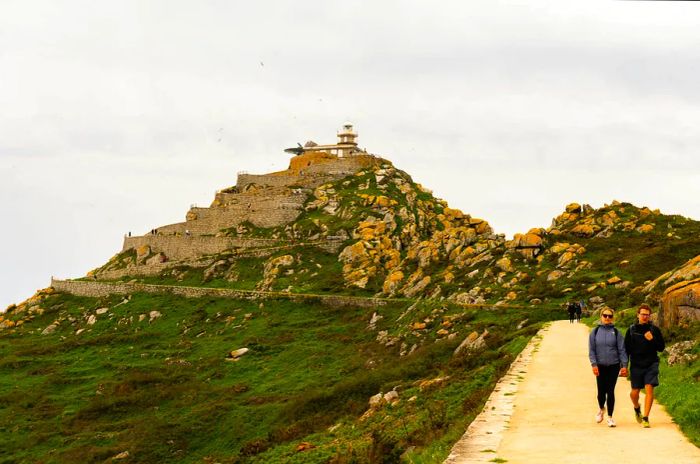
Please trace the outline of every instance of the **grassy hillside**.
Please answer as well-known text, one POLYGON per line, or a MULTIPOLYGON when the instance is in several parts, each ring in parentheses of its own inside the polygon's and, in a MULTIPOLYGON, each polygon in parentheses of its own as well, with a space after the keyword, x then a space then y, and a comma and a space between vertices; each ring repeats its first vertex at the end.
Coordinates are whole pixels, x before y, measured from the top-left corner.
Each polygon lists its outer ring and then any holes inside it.
MULTIPOLYGON (((479 410, 497 380, 543 322, 564 317, 563 302, 584 299, 592 311, 605 305, 620 309, 659 297, 644 288, 650 281, 700 254, 700 222, 616 201, 599 209, 570 204, 548 229, 536 228, 511 240, 494 233, 486 221, 453 209, 387 162, 311 189, 298 220, 282 227, 260 228, 248 223, 218 231, 219 236, 273 239, 254 249, 236 249, 177 263, 150 276, 139 272, 158 252, 147 247, 122 251, 86 279, 298 293, 389 297, 388 304, 371 309, 328 306, 312 296, 301 303, 283 299, 237 300, 213 298, 196 299, 136 293, 129 297, 89 298, 45 292, 12 309, 0 322, 0 430, 4 437, 0 462, 73 463, 111 462, 112 458, 141 463, 326 463, 441 462, 479 410), (475 347, 454 353, 467 336, 475 347)), ((697 398, 696 363, 687 371, 675 366, 666 372, 670 381, 658 391, 687 432, 697 441, 697 407, 688 408, 673 398, 697 398)))
POLYGON ((395 462, 401 454, 418 462, 436 462, 443 458, 485 400, 497 378, 540 325, 554 316, 546 310, 467 311, 452 305, 425 302, 411 306, 403 302, 378 308, 375 328, 367 328, 373 312, 365 309, 326 307, 313 300, 303 304, 280 300, 259 302, 135 295, 126 301, 119 298, 94 299, 55 294, 42 301, 43 312, 0 338, 0 431, 5 439, 0 451, 0 462, 84 463, 103 462, 128 450, 130 462, 211 462, 234 463, 309 462, 395 462), (489 330, 484 349, 454 357, 453 351, 468 333, 489 330), (399 402, 381 407, 363 419, 371 395, 397 390, 399 402), (237 361, 226 360, 227 353, 242 347, 250 350, 237 361), (437 331, 446 328, 456 335, 449 339, 437 331), (41 335, 47 326, 56 326, 54 333, 41 335), (527 319, 522 329, 512 328, 527 319))

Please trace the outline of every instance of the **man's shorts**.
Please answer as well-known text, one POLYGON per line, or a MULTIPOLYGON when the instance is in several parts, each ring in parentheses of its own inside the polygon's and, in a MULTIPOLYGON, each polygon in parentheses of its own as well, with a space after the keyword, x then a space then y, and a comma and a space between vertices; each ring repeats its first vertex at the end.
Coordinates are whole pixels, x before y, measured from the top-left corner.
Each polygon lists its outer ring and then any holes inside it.
POLYGON ((659 363, 657 362, 647 367, 637 367, 633 365, 630 368, 630 375, 631 385, 633 389, 644 389, 646 385, 658 386, 659 384, 658 376, 659 372, 659 363))

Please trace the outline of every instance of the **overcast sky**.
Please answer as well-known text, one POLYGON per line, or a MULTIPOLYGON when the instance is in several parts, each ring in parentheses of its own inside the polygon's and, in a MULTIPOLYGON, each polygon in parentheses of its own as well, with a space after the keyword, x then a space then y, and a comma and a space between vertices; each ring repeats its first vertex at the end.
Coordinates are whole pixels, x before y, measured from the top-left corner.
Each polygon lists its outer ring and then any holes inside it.
POLYGON ((140 234, 158 226, 182 221, 191 204, 209 205, 216 190, 235 184, 237 172, 264 173, 287 168, 289 157, 282 149, 307 140, 330 144, 344 120, 354 122, 361 147, 387 158, 452 206, 489 221, 497 232, 509 235, 548 225, 571 201, 599 207, 616 199, 700 220, 700 7, 696 2, 390 1, 61 1, 1 1, 0 8, 0 195, 3 201, 0 260, 0 309, 48 285, 51 277, 79 277, 120 251, 124 233, 140 234))

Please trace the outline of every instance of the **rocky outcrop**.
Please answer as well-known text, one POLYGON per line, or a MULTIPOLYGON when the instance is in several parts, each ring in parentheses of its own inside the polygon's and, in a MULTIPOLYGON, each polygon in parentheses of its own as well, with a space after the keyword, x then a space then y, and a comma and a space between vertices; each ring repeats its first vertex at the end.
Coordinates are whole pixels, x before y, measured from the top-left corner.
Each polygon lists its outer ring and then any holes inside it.
POLYGON ((643 290, 646 293, 653 293, 659 288, 665 288, 672 284, 684 281, 688 281, 700 277, 700 255, 699 255, 691 259, 681 266, 665 273, 652 281, 646 284, 643 290))
POLYGON ((700 321, 700 278, 691 280, 679 282, 665 290, 660 299, 659 324, 662 327, 667 327, 679 325, 684 326, 691 322, 700 321))

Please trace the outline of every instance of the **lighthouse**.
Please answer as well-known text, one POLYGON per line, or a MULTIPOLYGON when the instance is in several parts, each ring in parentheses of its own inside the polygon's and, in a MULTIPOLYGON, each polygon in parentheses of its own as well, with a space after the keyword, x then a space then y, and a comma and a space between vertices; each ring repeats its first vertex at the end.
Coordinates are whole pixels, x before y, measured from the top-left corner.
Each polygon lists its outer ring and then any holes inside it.
POLYGON ((337 145, 338 147, 338 156, 342 157, 349 156, 356 150, 357 146, 356 137, 357 139, 357 134, 353 128, 353 124, 349 122, 345 122, 342 129, 337 133, 338 139, 337 145))
POLYGON ((310 151, 319 152, 324 152, 339 157, 347 157, 359 154, 367 154, 362 150, 358 149, 356 140, 358 135, 354 130, 353 124, 349 122, 345 122, 342 127, 337 133, 338 140, 336 144, 328 145, 320 145, 310 141, 303 146, 300 144, 296 147, 284 149, 285 152, 300 155, 310 151))

